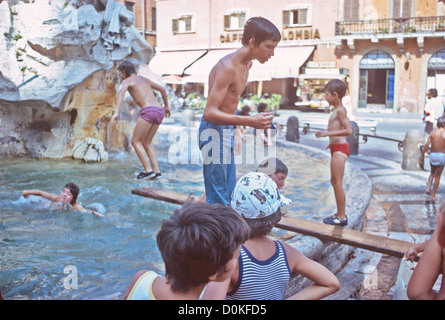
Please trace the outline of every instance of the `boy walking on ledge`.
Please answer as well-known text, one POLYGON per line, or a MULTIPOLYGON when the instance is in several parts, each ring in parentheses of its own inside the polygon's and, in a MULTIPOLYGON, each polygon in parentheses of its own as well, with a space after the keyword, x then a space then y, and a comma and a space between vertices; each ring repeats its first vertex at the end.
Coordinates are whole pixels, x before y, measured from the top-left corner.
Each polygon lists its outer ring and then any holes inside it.
POLYGON ((342 103, 342 99, 346 93, 347 87, 343 81, 335 79, 328 82, 325 89, 327 103, 335 107, 329 119, 327 131, 319 131, 315 134, 317 138, 324 137, 329 137, 329 145, 326 147, 331 149, 331 183, 334 189, 337 208, 337 213, 323 220, 324 223, 332 225, 342 226, 346 226, 348 222, 345 212, 345 194, 343 188, 343 178, 345 165, 346 161, 349 156, 349 145, 345 138, 352 133, 352 128, 349 120, 347 116, 347 112, 342 103))

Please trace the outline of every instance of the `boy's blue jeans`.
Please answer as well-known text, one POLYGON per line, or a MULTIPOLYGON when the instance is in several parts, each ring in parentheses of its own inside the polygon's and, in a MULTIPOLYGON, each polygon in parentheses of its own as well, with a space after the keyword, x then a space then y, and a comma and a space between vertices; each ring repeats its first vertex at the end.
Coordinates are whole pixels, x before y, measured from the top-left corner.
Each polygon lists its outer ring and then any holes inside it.
POLYGON ((219 125, 207 122, 202 118, 199 130, 199 147, 202 153, 203 161, 203 172, 206 196, 206 203, 218 203, 230 206, 231 197, 236 181, 236 167, 234 161, 234 134, 232 125, 219 125))

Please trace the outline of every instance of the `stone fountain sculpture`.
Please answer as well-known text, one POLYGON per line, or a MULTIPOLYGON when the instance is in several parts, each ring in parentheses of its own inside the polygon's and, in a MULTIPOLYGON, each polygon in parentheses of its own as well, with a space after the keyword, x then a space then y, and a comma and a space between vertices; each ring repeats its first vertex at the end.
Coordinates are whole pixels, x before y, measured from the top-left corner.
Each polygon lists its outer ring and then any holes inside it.
POLYGON ((116 67, 120 61, 130 58, 145 67, 152 57, 153 49, 133 26, 134 14, 123 5, 112 0, 54 0, 50 2, 42 0, 29 1, 9 0, 0 0, 0 156, 26 156, 57 159, 70 157, 82 158, 86 161, 104 161, 109 156, 105 150, 118 149, 124 146, 134 127, 129 108, 123 108, 120 121, 117 127, 108 124, 111 115, 115 108, 116 93, 118 86, 116 67))

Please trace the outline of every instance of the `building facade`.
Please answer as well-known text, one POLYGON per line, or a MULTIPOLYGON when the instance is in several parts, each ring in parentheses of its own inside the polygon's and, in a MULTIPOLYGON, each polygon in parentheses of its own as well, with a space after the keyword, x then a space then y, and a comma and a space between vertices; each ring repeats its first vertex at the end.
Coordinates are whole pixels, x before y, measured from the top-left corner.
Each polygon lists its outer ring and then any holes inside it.
POLYGON ((156 27, 157 23, 156 2, 155 0, 116 0, 116 2, 119 2, 125 5, 127 9, 133 12, 135 16, 134 25, 144 37, 147 42, 153 47, 157 46, 156 45, 156 27))
POLYGON ((323 86, 329 79, 338 78, 348 83, 353 108, 357 110, 376 109, 397 112, 401 111, 420 112, 425 102, 426 89, 436 87, 442 97, 445 92, 445 5, 434 0, 276 0, 272 1, 240 0, 157 0, 156 5, 156 54, 150 63, 152 70, 160 75, 169 76, 166 81, 172 83, 201 84, 202 92, 206 96, 208 74, 216 62, 222 57, 240 47, 244 24, 252 16, 262 16, 273 22, 281 31, 282 39, 275 51, 275 56, 263 65, 255 62, 251 70, 246 94, 278 93, 282 95, 282 104, 288 106, 324 98, 323 86))
POLYGON ((426 98, 426 93, 429 88, 436 88, 440 97, 445 98, 445 14, 444 4, 435 0, 367 0, 361 1, 343 0, 338 2, 339 8, 339 15, 335 29, 335 38, 338 42, 336 49, 337 61, 340 66, 349 70, 351 98, 358 109, 383 109, 395 112, 404 111, 419 113, 423 110, 426 98))

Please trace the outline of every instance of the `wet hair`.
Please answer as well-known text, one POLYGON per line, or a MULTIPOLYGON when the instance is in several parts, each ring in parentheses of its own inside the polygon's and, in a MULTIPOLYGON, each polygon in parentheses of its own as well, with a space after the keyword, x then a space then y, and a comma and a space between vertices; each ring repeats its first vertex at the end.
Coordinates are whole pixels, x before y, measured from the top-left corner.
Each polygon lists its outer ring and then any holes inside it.
POLYGON ((129 61, 125 60, 121 62, 117 69, 119 71, 121 71, 128 77, 133 74, 136 73, 135 66, 129 61))
POLYGON ((324 89, 326 91, 330 93, 337 93, 338 96, 340 100, 341 99, 345 96, 347 90, 347 86, 342 80, 336 79, 331 79, 326 85, 324 89))
POLYGON ((287 176, 288 172, 288 167, 278 158, 268 158, 262 162, 258 167, 257 172, 262 172, 270 176, 271 175, 275 173, 276 174, 281 172, 287 176))
POLYGON ((440 128, 444 128, 445 126, 445 115, 440 116, 437 120, 437 127, 440 128))
POLYGON ((263 103, 259 103, 257 107, 257 109, 258 113, 262 112, 266 112, 268 107, 267 104, 263 103))
POLYGON ((235 250, 250 237, 250 230, 246 222, 230 207, 219 204, 210 204, 199 202, 187 202, 180 209, 175 210, 171 218, 163 221, 161 228, 157 236, 157 243, 165 265, 166 278, 173 291, 186 292, 191 288, 208 282, 210 277, 215 274, 224 272, 226 265, 232 258, 235 250))
POLYGON ((69 189, 73 197, 70 203, 72 205, 74 205, 75 204, 80 191, 79 187, 75 184, 71 182, 67 184, 63 187, 69 189))
POLYGON ((243 37, 241 42, 246 47, 249 43, 250 39, 255 39, 254 43, 257 48, 262 42, 268 40, 277 41, 277 42, 281 40, 281 35, 277 27, 273 23, 266 19, 261 17, 251 17, 246 23, 244 27, 243 37))
POLYGON ((429 89, 428 91, 433 97, 437 97, 438 93, 437 95, 437 89, 433 88, 429 89))
POLYGON ((279 208, 276 212, 268 216, 262 218, 246 219, 245 220, 250 228, 251 232, 250 233, 250 239, 263 236, 270 234, 270 233, 275 226, 281 219, 282 213, 279 208))

